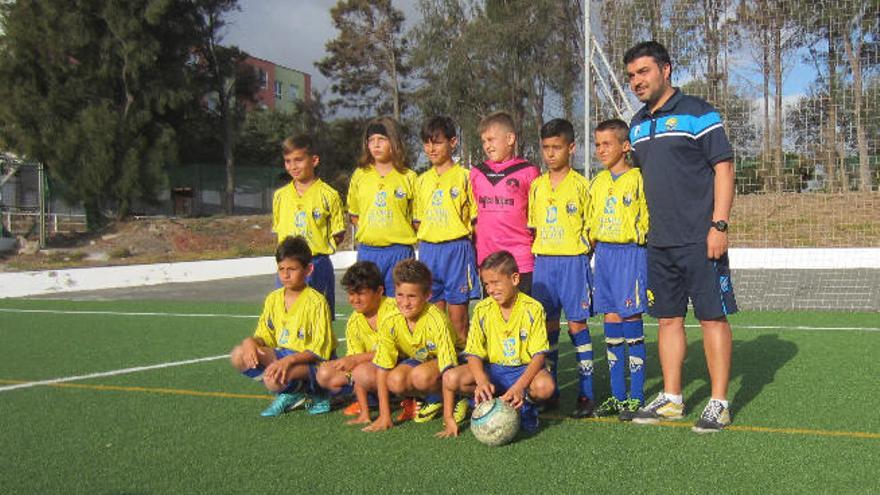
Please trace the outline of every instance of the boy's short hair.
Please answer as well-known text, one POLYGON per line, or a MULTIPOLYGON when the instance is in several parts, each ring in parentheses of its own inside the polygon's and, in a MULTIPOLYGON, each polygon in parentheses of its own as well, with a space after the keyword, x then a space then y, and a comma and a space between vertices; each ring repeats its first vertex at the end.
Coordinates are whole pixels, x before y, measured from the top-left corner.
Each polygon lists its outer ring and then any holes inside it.
POLYGON ((377 265, 370 261, 359 261, 350 266, 341 279, 341 285, 348 291, 352 292, 364 289, 369 289, 375 291, 384 286, 384 282, 383 277, 377 265))
POLYGON ((455 123, 450 117, 441 115, 430 118, 423 124, 420 131, 420 135, 422 142, 427 142, 441 135, 448 140, 450 140, 457 137, 455 123))
POLYGON ((623 143, 629 141, 629 126, 623 120, 614 118, 616 119, 608 119, 601 122, 595 127, 595 132, 606 131, 613 131, 620 142, 623 143))
POLYGON ((509 251, 501 250, 491 254, 484 259, 480 267, 483 270, 492 270, 508 276, 520 272, 514 256, 509 251))
POLYGON ((300 134, 288 137, 282 141, 282 146, 283 154, 289 154, 296 150, 304 150, 309 155, 316 155, 318 154, 313 140, 311 136, 307 134, 300 134))
POLYGON ((626 51, 623 59, 624 65, 627 65, 636 59, 647 56, 652 58, 661 68, 665 65, 669 65, 671 72, 672 68, 672 64, 670 56, 665 46, 658 42, 652 40, 639 43, 633 46, 626 51))
POLYGON ((304 267, 308 266, 312 260, 312 253, 306 240, 301 236, 288 236, 277 247, 275 253, 276 262, 279 263, 285 259, 292 259, 298 261, 304 267))
POLYGON ((418 285, 426 295, 431 291, 432 283, 432 275, 430 269, 423 263, 413 258, 400 261, 394 268, 392 274, 395 285, 406 283, 418 285))
POLYGON ((478 126, 478 134, 482 134, 492 126, 497 125, 504 127, 509 130, 509 132, 516 134, 516 129, 514 119, 509 113, 502 111, 496 111, 484 117, 480 122, 478 126))
POLYGON ((555 137, 561 137, 565 140, 567 144, 573 143, 575 139, 575 133, 573 125, 568 120, 557 118, 547 122, 541 127, 540 134, 541 139, 545 139, 555 137))

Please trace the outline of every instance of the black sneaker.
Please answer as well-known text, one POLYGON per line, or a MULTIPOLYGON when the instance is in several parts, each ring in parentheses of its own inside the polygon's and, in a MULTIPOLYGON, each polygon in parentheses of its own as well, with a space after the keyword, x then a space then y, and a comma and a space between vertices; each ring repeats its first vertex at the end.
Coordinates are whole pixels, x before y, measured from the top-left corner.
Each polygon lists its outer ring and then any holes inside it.
POLYGON ((635 415, 639 408, 643 405, 641 401, 637 399, 631 398, 626 400, 621 403, 622 407, 618 416, 618 419, 625 422, 632 421, 635 415))
POLYGON ((596 404, 590 399, 582 396, 578 398, 576 406, 570 417, 577 419, 587 418, 596 416, 595 415, 596 404))
POLYGON ((704 409, 699 419, 692 428, 692 431, 699 433, 715 433, 723 430, 725 426, 729 425, 731 421, 730 419, 729 408, 724 406, 719 400, 710 400, 704 409))

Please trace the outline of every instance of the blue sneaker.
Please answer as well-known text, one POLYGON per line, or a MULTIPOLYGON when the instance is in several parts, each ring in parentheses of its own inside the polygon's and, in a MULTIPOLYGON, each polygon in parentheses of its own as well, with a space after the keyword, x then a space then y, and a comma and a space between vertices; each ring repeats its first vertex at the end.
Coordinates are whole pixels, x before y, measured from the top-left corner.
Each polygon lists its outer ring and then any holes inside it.
POLYGON ((286 412, 295 409, 304 405, 307 400, 307 396, 302 393, 279 393, 270 406, 260 413, 262 417, 277 417, 286 412))
POLYGON ((322 414, 330 412, 331 408, 331 403, 330 399, 325 396, 318 396, 308 401, 305 406, 309 414, 313 415, 322 414))

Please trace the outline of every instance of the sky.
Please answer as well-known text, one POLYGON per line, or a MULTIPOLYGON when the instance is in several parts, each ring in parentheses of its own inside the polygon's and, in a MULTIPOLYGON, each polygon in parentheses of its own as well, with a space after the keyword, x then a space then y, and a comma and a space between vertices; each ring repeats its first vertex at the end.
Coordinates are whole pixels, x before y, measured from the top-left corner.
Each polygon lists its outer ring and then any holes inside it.
MULTIPOLYGON (((241 11, 230 15, 224 40, 225 44, 238 46, 253 56, 311 74, 313 88, 319 91, 329 88, 329 81, 321 75, 314 64, 325 56, 325 44, 337 35, 330 16, 330 9, 336 4, 336 0, 238 0, 241 11)), ((417 0, 399 0, 394 2, 395 6, 404 12, 407 29, 420 19, 417 0)))

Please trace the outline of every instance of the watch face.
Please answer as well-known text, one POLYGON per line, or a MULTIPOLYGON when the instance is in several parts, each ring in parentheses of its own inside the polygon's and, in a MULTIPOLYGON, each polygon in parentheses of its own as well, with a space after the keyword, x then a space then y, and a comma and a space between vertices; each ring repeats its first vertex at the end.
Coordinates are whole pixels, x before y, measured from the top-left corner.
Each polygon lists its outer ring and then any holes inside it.
POLYGON ((728 229, 728 223, 722 220, 720 220, 716 222, 712 222, 715 229, 721 232, 726 232, 728 229))

